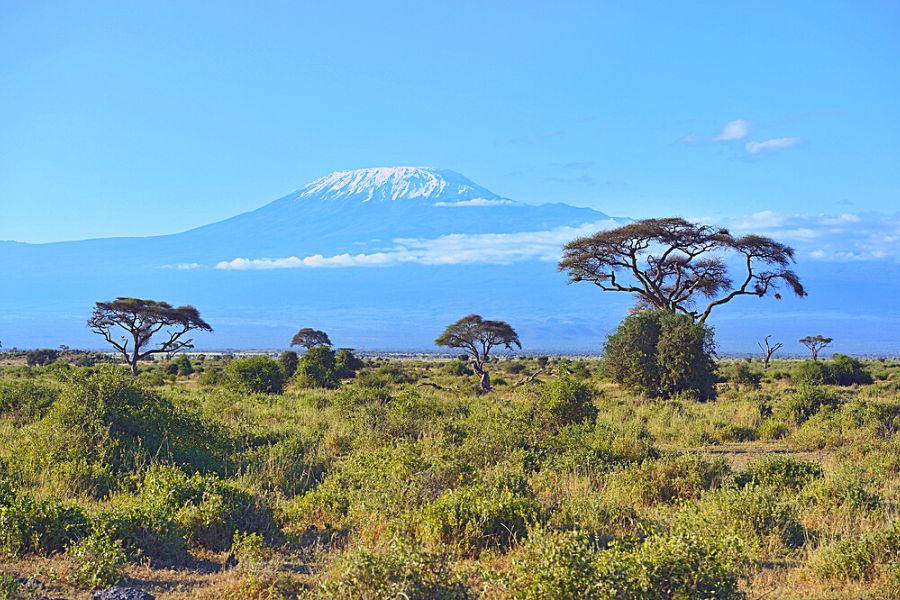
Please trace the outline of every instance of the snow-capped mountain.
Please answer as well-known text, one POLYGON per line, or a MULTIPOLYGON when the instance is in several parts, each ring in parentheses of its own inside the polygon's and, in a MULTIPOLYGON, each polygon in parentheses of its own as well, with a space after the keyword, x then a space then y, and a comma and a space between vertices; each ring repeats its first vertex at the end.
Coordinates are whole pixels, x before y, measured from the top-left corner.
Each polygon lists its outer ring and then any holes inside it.
POLYGON ((511 204, 510 200, 504 199, 454 171, 429 167, 385 167, 333 172, 310 183, 297 192, 293 200, 344 201, 378 202, 410 200, 433 204, 479 203, 483 205, 500 203, 511 204))

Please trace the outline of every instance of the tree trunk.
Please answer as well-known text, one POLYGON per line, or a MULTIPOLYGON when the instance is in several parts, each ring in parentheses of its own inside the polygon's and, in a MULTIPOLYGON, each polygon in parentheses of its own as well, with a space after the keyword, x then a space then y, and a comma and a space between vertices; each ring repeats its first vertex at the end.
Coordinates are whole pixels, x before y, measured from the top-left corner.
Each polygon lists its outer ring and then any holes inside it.
POLYGON ((473 363, 473 369, 479 377, 480 383, 482 390, 486 391, 490 391, 492 390, 490 378, 489 373, 484 369, 482 365, 477 362, 473 363))
POLYGON ((487 391, 491 391, 492 387, 489 373, 486 371, 482 371, 480 375, 480 382, 482 390, 487 391))

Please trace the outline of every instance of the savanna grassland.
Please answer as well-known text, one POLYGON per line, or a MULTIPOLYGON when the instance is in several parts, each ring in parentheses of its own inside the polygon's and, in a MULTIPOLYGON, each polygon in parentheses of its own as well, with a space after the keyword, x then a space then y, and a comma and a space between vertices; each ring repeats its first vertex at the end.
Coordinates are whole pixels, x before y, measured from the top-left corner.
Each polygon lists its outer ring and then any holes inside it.
POLYGON ((721 361, 714 401, 646 399, 607 380, 601 360, 505 358, 490 363, 495 391, 482 393, 463 361, 368 359, 331 388, 313 387, 299 375, 282 382, 283 366, 267 359, 190 358, 146 364, 136 379, 120 365, 71 366, 63 361, 33 368, 7 360, 0 377, 0 598, 89 597, 91 590, 118 582, 167 598, 880 598, 900 598, 900 363, 889 361, 776 361, 766 370, 759 361, 721 361))

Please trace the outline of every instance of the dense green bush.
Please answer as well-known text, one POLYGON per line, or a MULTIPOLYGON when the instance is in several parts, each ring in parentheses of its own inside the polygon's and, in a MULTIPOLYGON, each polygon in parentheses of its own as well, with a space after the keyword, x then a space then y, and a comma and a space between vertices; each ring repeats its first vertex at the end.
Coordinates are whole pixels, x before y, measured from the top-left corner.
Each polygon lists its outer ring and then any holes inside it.
POLYGON ((275 530, 271 514, 262 501, 233 482, 220 479, 214 475, 187 475, 174 467, 152 467, 142 478, 135 481, 133 491, 123 492, 111 498, 109 506, 95 517, 99 527, 115 539, 122 540, 127 551, 133 555, 137 552, 168 561, 181 561, 188 547, 201 547, 213 550, 223 550, 229 548, 236 531, 270 534, 275 530))
POLYGON ((355 548, 343 554, 332 564, 324 575, 324 581, 320 589, 322 596, 330 598, 365 598, 375 600, 386 600, 398 598, 415 598, 441 600, 462 600, 470 596, 460 579, 451 570, 443 556, 425 551, 407 541, 395 539, 386 548, 374 550, 363 547, 355 548))
POLYGON ((830 381, 828 383, 841 386, 848 386, 856 384, 861 385, 866 385, 871 384, 873 380, 871 376, 867 371, 864 364, 859 360, 843 354, 834 354, 828 362, 828 369, 830 381))
POLYGON ((823 578, 850 581, 867 581, 873 579, 883 573, 891 578, 896 591, 900 590, 900 520, 895 520, 889 528, 878 531, 870 531, 859 537, 850 537, 822 547, 813 555, 811 565, 814 572, 823 578))
POLYGON ((28 379, 21 380, 0 380, 0 416, 10 414, 14 415, 19 422, 30 421, 41 417, 60 394, 59 386, 48 382, 28 379))
POLYGON ((548 423, 551 427, 556 428, 569 424, 595 420, 598 411, 593 402, 595 391, 591 386, 561 372, 558 376, 549 382, 545 390, 539 393, 537 405, 539 409, 545 413, 548 423))
POLYGON ((337 351, 335 358, 335 367, 336 375, 340 378, 351 378, 355 376, 357 372, 364 367, 364 362, 354 354, 352 350, 348 348, 342 348, 337 351))
POLYGON ((293 377, 297 369, 299 362, 299 358, 298 353, 292 350, 288 350, 281 353, 278 358, 278 361, 286 378, 289 379, 293 377))
POLYGON ((176 367, 176 374, 179 376, 189 376, 194 372, 194 368, 189 357, 183 354, 174 359, 173 363, 176 367))
POLYGON ((258 355, 245 358, 233 360, 226 366, 225 371, 226 380, 230 387, 240 391, 253 393, 279 394, 283 391, 284 374, 278 362, 262 355, 258 355))
POLYGON ((748 364, 742 361, 734 361, 726 365, 721 369, 723 377, 729 383, 739 387, 745 387, 753 389, 759 389, 762 378, 762 374, 754 371, 748 364))
POLYGON ((701 324, 694 323, 690 317, 662 310, 644 310, 628 316, 614 333, 609 336, 605 346, 604 367, 606 374, 618 383, 640 391, 652 397, 668 398, 681 393, 689 393, 701 400, 713 398, 715 390, 715 363, 712 358, 714 347, 712 330, 701 324))
POLYGON ((471 485, 449 490, 440 495, 435 501, 425 509, 423 517, 423 530, 425 538, 437 543, 446 544, 467 553, 487 548, 507 548, 512 541, 527 536, 527 526, 535 520, 540 510, 539 504, 531 498, 506 488, 499 489, 484 485, 471 485))
POLYGON ((69 557, 73 559, 75 564, 73 582, 78 587, 89 589, 106 588, 119 582, 122 576, 121 570, 127 561, 121 540, 112 539, 107 533, 95 530, 92 534, 69 546, 66 552, 69 557))
POLYGON ((600 422, 590 423, 571 424, 561 428, 546 444, 546 460, 549 465, 562 470, 588 473, 605 471, 611 468, 658 457, 658 452, 646 430, 636 427, 616 427, 600 422))
POLYGON ((654 460, 650 459, 614 472, 607 477, 607 488, 609 493, 629 501, 647 505, 699 498, 704 491, 715 488, 721 485, 730 472, 728 465, 723 459, 709 460, 696 454, 684 454, 676 456, 667 456, 654 460))
POLYGON ((786 396, 773 410, 774 417, 784 420, 795 426, 800 425, 815 415, 825 407, 834 407, 840 404, 840 399, 830 393, 826 388, 816 385, 803 385, 786 396))
POLYGON ((799 520, 795 508, 781 497, 776 489, 751 486, 744 488, 725 488, 705 494, 699 502, 684 507, 677 518, 682 530, 713 536, 725 533, 740 540, 743 547, 755 558, 763 558, 801 546, 805 542, 806 533, 799 520))
POLYGON ((94 375, 74 377, 44 418, 23 431, 11 460, 12 466, 23 479, 31 481, 39 480, 58 491, 102 495, 116 486, 121 475, 136 471, 152 461, 169 462, 205 471, 221 471, 229 444, 221 432, 200 419, 197 415, 175 406, 170 399, 146 389, 122 368, 107 366, 94 375))
POLYGON ((32 552, 49 553, 61 551, 66 545, 87 535, 91 524, 84 510, 74 503, 62 501, 54 498, 36 499, 16 489, 7 482, 0 480, 0 553, 13 557, 32 552))
POLYGON ((826 384, 843 386, 872 384, 872 378, 861 361, 843 354, 834 354, 829 361, 816 361, 808 360, 803 362, 793 369, 791 373, 791 380, 798 385, 821 385, 826 384))
POLYGON ((336 359, 335 352, 326 346, 317 346, 307 350, 300 358, 295 377, 300 384, 306 387, 333 388, 338 386, 339 382, 336 370, 336 359))
POLYGON ((656 600, 666 598, 702 598, 735 599, 744 597, 739 587, 740 578, 748 572, 748 562, 736 547, 734 540, 717 537, 704 537, 681 531, 651 536, 637 545, 600 550, 583 534, 577 531, 561 532, 537 528, 514 556, 511 589, 515 598, 534 600, 549 598, 572 599, 583 598, 656 600))
POLYGON ((577 600, 597 595, 599 584, 598 563, 595 548, 586 534, 578 530, 560 531, 536 526, 530 532, 528 538, 515 553, 512 560, 513 569, 512 590, 516 599, 539 600, 550 598, 561 600, 577 600))
POLYGON ((450 376, 456 376, 460 377, 473 375, 474 371, 467 366, 466 362, 459 360, 451 360, 446 362, 443 371, 450 376))
POLYGON ((773 486, 781 490, 791 490, 796 491, 811 482, 823 476, 823 469, 817 462, 797 459, 788 456, 768 455, 749 463, 744 469, 735 475, 735 483, 739 486, 754 485, 773 486))

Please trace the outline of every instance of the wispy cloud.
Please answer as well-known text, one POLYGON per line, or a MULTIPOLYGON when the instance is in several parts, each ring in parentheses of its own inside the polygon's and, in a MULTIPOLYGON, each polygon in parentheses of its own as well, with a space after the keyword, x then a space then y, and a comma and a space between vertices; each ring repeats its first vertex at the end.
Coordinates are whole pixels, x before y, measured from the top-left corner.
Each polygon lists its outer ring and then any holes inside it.
POLYGON ((748 216, 717 219, 712 218, 698 219, 704 222, 726 227, 736 234, 755 233, 770 236, 777 240, 795 247, 799 256, 816 260, 840 262, 870 260, 892 260, 900 263, 900 214, 891 215, 880 213, 851 213, 806 215, 763 211, 748 216))
POLYGON ((485 207, 503 205, 511 205, 516 204, 514 201, 505 199, 482 199, 474 199, 455 202, 436 202, 433 206, 444 207, 485 207))
POLYGON ((799 142, 799 138, 793 137, 780 137, 766 140, 761 142, 751 141, 745 145, 745 149, 748 154, 752 156, 769 153, 793 147, 799 142))
POLYGON ((190 270, 197 269, 204 267, 199 263, 194 262, 190 263, 168 264, 159 267, 165 269, 186 270, 190 270))
POLYGON ((747 136, 749 131, 749 124, 746 120, 740 119, 736 119, 726 124, 720 133, 713 138, 714 141, 723 141, 738 140, 747 136))
MULTIPOLYGON (((727 123, 718 134, 713 136, 699 135, 692 133, 687 134, 678 140, 682 144, 694 145, 715 144, 729 144, 747 138, 750 133, 750 121, 743 119, 736 119, 727 123)), ((759 141, 754 140, 748 141, 744 144, 741 153, 744 157, 757 158, 798 145, 800 138, 783 136, 759 141)))
POLYGON ((340 254, 326 257, 320 254, 303 257, 294 256, 281 258, 236 258, 230 261, 219 262, 215 268, 223 270, 261 270, 307 268, 380 267, 408 263, 428 265, 481 264, 508 264, 524 261, 556 261, 560 258, 562 245, 575 238, 619 225, 617 221, 611 219, 582 225, 578 227, 561 227, 545 231, 493 234, 451 234, 432 239, 414 238, 397 238, 390 249, 370 254, 340 254))

